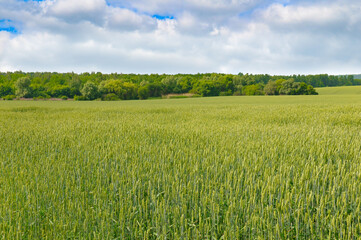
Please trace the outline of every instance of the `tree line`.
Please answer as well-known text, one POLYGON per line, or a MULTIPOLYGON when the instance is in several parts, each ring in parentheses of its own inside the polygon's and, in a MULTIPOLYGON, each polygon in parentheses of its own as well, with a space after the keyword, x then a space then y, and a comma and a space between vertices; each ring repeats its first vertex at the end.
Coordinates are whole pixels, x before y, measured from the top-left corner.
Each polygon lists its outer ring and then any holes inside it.
POLYGON ((325 74, 315 75, 305 75, 273 76, 265 74, 256 74, 258 75, 240 73, 236 75, 215 73, 195 74, 178 74, 174 75, 158 74, 122 74, 114 73, 110 74, 96 73, 84 73, 80 74, 72 73, 50 73, 46 72, 26 73, 18 71, 16 72, 0 73, 0 97, 4 99, 25 98, 43 99, 50 98, 61 98, 65 99, 72 98, 76 100, 92 100, 96 99, 109 100, 123 100, 155 98, 170 94, 180 94, 189 93, 195 96, 203 96, 258 95, 310 95, 317 94, 314 87, 338 86, 353 85, 361 85, 361 80, 355 79, 352 75, 344 76, 334 76, 325 74))

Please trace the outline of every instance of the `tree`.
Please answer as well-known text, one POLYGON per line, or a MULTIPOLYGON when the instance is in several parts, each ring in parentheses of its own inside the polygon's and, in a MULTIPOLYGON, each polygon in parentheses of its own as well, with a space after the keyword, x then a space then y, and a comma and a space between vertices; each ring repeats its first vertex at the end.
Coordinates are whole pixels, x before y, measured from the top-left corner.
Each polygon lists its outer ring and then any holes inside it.
POLYGON ((307 93, 305 94, 310 95, 318 95, 318 94, 315 89, 314 89, 312 85, 308 85, 307 88, 307 93))
POLYGON ((73 97, 75 95, 80 95, 81 93, 80 91, 82 82, 81 81, 78 77, 77 75, 75 76, 73 76, 69 82, 70 92, 70 96, 73 97))
POLYGON ((63 96, 71 97, 71 89, 66 85, 57 85, 48 90, 48 95, 49 93, 52 97, 56 97, 59 98, 63 96))
POLYGON ((81 91, 82 95, 88 100, 93 100, 99 97, 99 93, 98 88, 93 82, 86 82, 84 86, 81 91))
POLYGON ((253 85, 248 85, 243 87, 242 92, 245 95, 251 96, 254 95, 264 95, 263 91, 262 90, 262 85, 260 84, 251 84, 253 85))
POLYGON ((32 90, 30 86, 31 84, 30 78, 26 77, 20 77, 15 83, 16 92, 16 96, 21 97, 31 97, 32 90))
POLYGON ((123 84, 121 80, 118 80, 112 79, 110 80, 104 81, 100 83, 99 88, 101 94, 106 94, 113 93, 117 95, 119 97, 121 97, 124 91, 123 86, 123 84))
POLYGON ((121 97, 121 99, 126 100, 137 99, 138 97, 138 86, 136 84, 129 82, 125 82, 124 81, 123 86, 124 91, 121 97))
POLYGON ((264 91, 266 95, 276 95, 280 94, 278 92, 278 86, 275 81, 269 81, 265 86, 264 91))
POLYGON ((13 95, 14 93, 13 94, 13 89, 9 86, 8 85, 0 84, 0 97, 9 95, 13 95))
POLYGON ((99 87, 102 94, 106 94, 113 93, 117 95, 120 99, 124 100, 137 99, 138 95, 138 87, 136 84, 129 82, 124 82, 121 80, 109 80, 101 82, 101 83, 99 87))
POLYGON ((294 95, 295 93, 294 85, 294 81, 293 79, 289 79, 289 80, 284 81, 281 83, 281 87, 279 91, 280 94, 283 95, 294 95))
POLYGON ((147 85, 147 86, 149 90, 149 96, 152 97, 160 97, 162 96, 163 88, 163 87, 161 83, 151 83, 147 85))
POLYGON ((202 97, 211 96, 217 96, 220 94, 220 90, 216 87, 213 81, 205 79, 203 79, 194 87, 196 88, 192 89, 192 92, 201 95, 202 97))
POLYGON ((178 78, 177 83, 177 84, 179 87, 182 93, 186 93, 190 91, 192 88, 191 78, 188 76, 184 76, 186 77, 182 77, 178 78))
POLYGON ((148 98, 149 96, 149 90, 147 86, 141 86, 140 88, 139 86, 138 93, 139 99, 142 99, 143 100, 148 98))
POLYGON ((164 87, 163 90, 163 94, 176 93, 178 93, 182 90, 177 87, 179 80, 178 76, 170 75, 168 76, 162 80, 162 83, 164 87))
POLYGON ((295 82, 293 85, 293 86, 295 89, 295 95, 303 95, 307 94, 307 84, 303 82, 299 83, 300 82, 295 82))
POLYGON ((220 92, 229 92, 229 90, 232 94, 234 92, 235 88, 233 81, 233 75, 229 74, 227 75, 221 76, 217 76, 213 81, 216 87, 217 88, 218 88, 220 92))

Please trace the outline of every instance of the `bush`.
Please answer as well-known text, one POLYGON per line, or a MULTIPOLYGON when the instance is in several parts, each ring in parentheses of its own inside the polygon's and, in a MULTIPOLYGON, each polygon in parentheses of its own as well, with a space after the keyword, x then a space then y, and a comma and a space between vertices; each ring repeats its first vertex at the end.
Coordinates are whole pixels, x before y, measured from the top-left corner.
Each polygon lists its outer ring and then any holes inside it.
POLYGON ((52 97, 44 92, 37 92, 33 94, 33 99, 48 99, 52 97))
POLYGON ((61 99, 64 100, 68 100, 68 97, 66 96, 62 96, 61 99))
POLYGON ((233 95, 234 96, 241 96, 242 94, 240 90, 236 91, 235 91, 233 95))
POLYGON ((121 99, 114 93, 110 93, 105 95, 102 97, 103 102, 104 101, 116 101, 121 99))
POLYGON ((4 100, 12 100, 16 98, 16 96, 14 95, 6 95, 8 96, 4 96, 3 99, 4 100))
POLYGON ((308 85, 307 88, 307 95, 318 95, 318 94, 315 89, 314 89, 312 85, 308 85))
POLYGON ((33 97, 33 100, 42 100, 46 99, 42 96, 37 96, 39 97, 33 97))
POLYGON ((143 100, 148 98, 149 96, 149 90, 147 86, 143 86, 139 87, 138 91, 138 95, 139 99, 143 100))
POLYGON ((181 95, 171 95, 167 98, 174 99, 189 98, 189 96, 181 95))
POLYGON ((250 96, 257 95, 264 95, 263 91, 262 90, 262 86, 259 84, 255 84, 251 85, 248 85, 243 87, 242 91, 244 95, 250 96))
POLYGON ((13 90, 10 86, 6 85, 0 84, 0 96, 3 96, 14 95, 14 91, 13 90))
POLYGON ((62 98, 64 96, 70 96, 71 94, 71 90, 69 86, 63 85, 58 85, 53 87, 47 92, 53 97, 60 98, 62 98))
POLYGON ((232 90, 227 90, 229 91, 224 91, 220 92, 220 96, 231 96, 232 94, 232 90))
POLYGON ((81 96, 75 95, 74 98, 75 101, 83 101, 88 100, 83 96, 81 96))

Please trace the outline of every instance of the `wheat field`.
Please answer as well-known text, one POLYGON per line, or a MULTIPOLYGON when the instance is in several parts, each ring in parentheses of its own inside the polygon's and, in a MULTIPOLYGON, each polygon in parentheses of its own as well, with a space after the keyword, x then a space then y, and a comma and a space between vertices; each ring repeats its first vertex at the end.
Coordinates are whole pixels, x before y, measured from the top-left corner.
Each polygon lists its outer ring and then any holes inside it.
POLYGON ((357 239, 361 238, 361 97, 357 95, 323 95, 318 96, 234 97, 105 102, 0 101, 0 239, 357 239))

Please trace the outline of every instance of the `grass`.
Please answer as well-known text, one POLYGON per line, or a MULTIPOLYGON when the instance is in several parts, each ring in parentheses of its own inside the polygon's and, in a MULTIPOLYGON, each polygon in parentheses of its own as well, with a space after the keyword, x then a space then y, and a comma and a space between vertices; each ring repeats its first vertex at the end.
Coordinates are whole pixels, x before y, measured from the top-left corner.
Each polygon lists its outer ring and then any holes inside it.
POLYGON ((238 239, 360 239, 361 233, 361 99, 358 95, 321 96, 233 97, 199 98, 139 101, 101 102, 46 102, 0 101, 0 235, 2 239, 238 239))
POLYGON ((316 91, 321 95, 360 95, 361 93, 361 86, 344 86, 340 87, 333 87, 317 88, 316 91))

